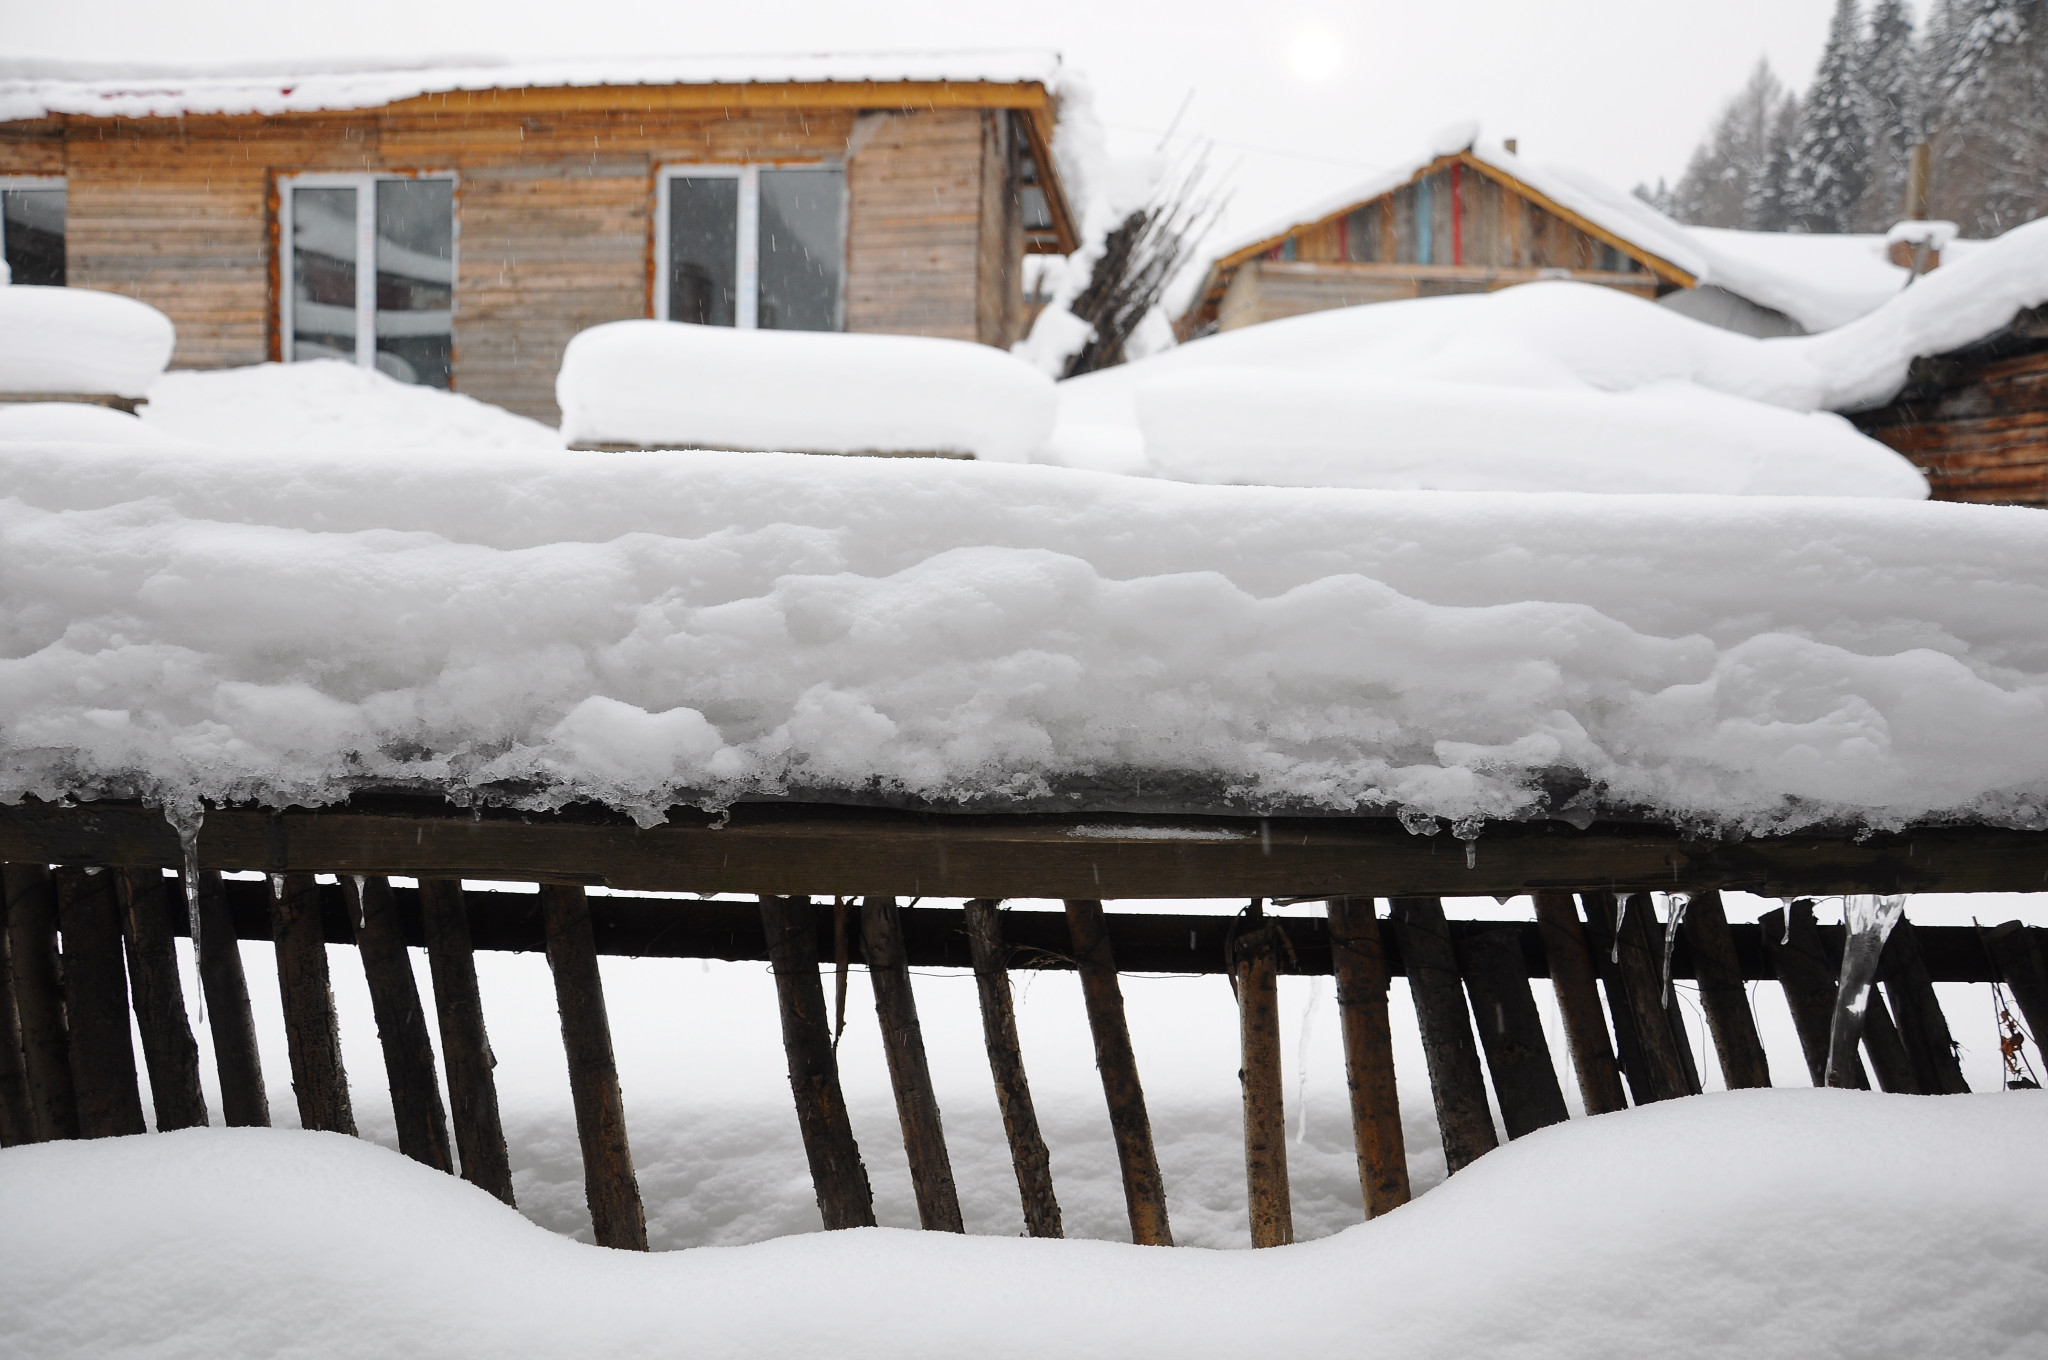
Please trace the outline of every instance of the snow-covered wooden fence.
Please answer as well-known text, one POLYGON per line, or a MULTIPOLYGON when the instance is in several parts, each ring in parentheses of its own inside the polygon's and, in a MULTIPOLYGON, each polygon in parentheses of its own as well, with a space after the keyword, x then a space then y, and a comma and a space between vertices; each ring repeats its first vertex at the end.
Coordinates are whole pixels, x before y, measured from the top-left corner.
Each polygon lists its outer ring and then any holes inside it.
POLYGON ((1370 1214, 1409 1198, 1388 1012, 1390 979, 1407 979, 1450 1171, 1497 1145, 1489 1094, 1510 1139, 1569 1117, 1530 981, 1550 979, 1584 1107, 1590 1114, 1697 1093, 1703 1084, 1668 977, 1694 981, 1727 1087, 1771 1082, 1745 985, 1781 984, 1813 1082, 1929 1094, 1966 1090, 1934 983, 2002 983, 2038 1037, 2048 1025, 2048 957, 2036 928, 1895 927, 1884 943, 1856 1054, 1829 1056, 1846 928, 1817 925, 1810 895, 2039 889, 2048 879, 2048 833, 1955 825, 1887 835, 1694 841, 1658 825, 1547 823, 1489 828, 1478 840, 1412 834, 1391 820, 1323 818, 960 816, 793 805, 743 806, 716 817, 681 811, 651 830, 602 813, 448 812, 445 804, 388 799, 315 812, 212 811, 190 844, 141 804, 0 807, 8 966, 0 971, 0 1130, 9 1142, 144 1131, 129 1016, 139 1032, 159 1129, 208 1120, 172 939, 193 930, 227 1124, 265 1124, 270 1116, 237 940, 275 943, 295 1102, 304 1127, 356 1132, 328 976, 328 945, 358 945, 373 1002, 402 1152, 513 1200, 473 951, 546 951, 555 979, 596 1240, 641 1249, 647 1242, 597 964, 601 954, 771 962, 793 1094, 825 1226, 873 1223, 872 1197, 838 1080, 820 968, 863 963, 871 973, 922 1226, 960 1231, 960 1208, 925 1061, 909 969, 971 967, 978 978, 987 1047, 1030 1233, 1060 1236, 1060 1214, 1016 1036, 1008 973, 1053 967, 1080 971, 1135 1241, 1171 1244, 1166 1199, 1118 983, 1119 971, 1230 974, 1240 1004, 1248 1207, 1255 1246, 1291 1241, 1275 988, 1278 974, 1335 974, 1362 1191, 1370 1214), (1446 920, 1444 895, 1531 896, 1535 919, 1446 920), (1117 913, 1105 898, 1248 898, 1237 915, 1117 913), (1796 900, 1756 924, 1728 923, 1718 893, 1733 887, 1796 900), (405 950, 426 948, 449 1099, 443 1103, 427 1016, 405 950), (1326 919, 1265 915, 1274 899, 1326 901, 1326 919), (463 878, 541 884, 539 893, 463 889, 463 878), (751 894, 755 900, 677 900, 633 891, 751 894), (1682 925, 1659 915, 1656 890, 1683 896, 1682 925), (1064 911, 1001 908, 1015 898, 1064 899, 1064 911), (222 870, 261 870, 268 881, 222 879, 222 870), (915 905, 923 897, 968 898, 959 908, 915 905))

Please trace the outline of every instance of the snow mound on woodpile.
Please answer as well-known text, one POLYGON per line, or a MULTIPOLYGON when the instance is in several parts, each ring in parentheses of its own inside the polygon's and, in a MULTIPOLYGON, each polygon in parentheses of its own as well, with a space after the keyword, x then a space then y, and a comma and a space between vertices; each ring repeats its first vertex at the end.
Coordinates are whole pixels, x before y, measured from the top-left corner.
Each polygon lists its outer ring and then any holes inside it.
POLYGON ((142 398, 168 365, 175 343, 175 328, 167 316, 147 304, 111 293, 82 288, 0 285, 0 392, 109 395, 142 398))
POLYGON ((352 453, 357 450, 402 451, 440 458, 460 449, 471 453, 554 450, 563 447, 560 435, 548 426, 462 394, 401 382, 373 369, 334 359, 283 364, 269 363, 236 369, 169 372, 153 385, 142 418, 152 429, 219 449, 274 453, 352 453))
POLYGON ((1 1150, 0 1329, 21 1352, 51 1360, 152 1350, 196 1354, 526 1356, 672 1354, 679 1336, 703 1356, 838 1354, 902 1357, 1177 1354, 1194 1360, 1268 1352, 1313 1357, 1752 1355, 2017 1355, 2048 1322, 2048 1174, 2035 1152, 2048 1132, 2048 1098, 2034 1093, 1918 1098, 1819 1090, 1710 1095, 1552 1127, 1497 1150, 1408 1207, 1320 1241, 1264 1251, 1225 1252, 868 1229, 650 1255, 599 1249, 551 1235, 467 1183, 343 1135, 247 1129, 211 1129, 1 1150))
POLYGON ((1877 500, 1387 493, 1188 486, 1035 467, 774 454, 547 453, 248 455, 13 445, 0 455, 0 798, 126 796, 321 804, 363 787, 419 787, 539 809, 594 798, 653 822, 673 803, 784 795, 1007 809, 1151 806, 1420 812, 1466 822, 1623 809, 1686 823, 1769 830, 1836 821, 1888 828, 1935 816, 2039 826, 2048 812, 2048 517, 2024 508, 1877 500))
POLYGON ((74 402, 0 404, 0 443, 47 444, 72 443, 152 448, 168 451, 193 449, 198 446, 143 422, 135 415, 103 406, 74 402))
POLYGON ((1060 422, 1040 461, 1215 483, 1406 489, 1836 495, 1923 498, 1926 481, 1908 461, 1817 406, 1815 376, 1801 361, 1609 288, 1547 281, 1484 294, 1410 300, 1323 311, 1217 334, 1138 362, 1062 383, 1060 422))
POLYGON ((850 454, 871 452, 964 455, 995 461, 1021 461, 1050 434, 1057 406, 1052 380, 1026 362, 989 346, 932 337, 751 330, 655 321, 621 321, 583 331, 569 343, 556 384, 565 437, 573 444, 850 454))

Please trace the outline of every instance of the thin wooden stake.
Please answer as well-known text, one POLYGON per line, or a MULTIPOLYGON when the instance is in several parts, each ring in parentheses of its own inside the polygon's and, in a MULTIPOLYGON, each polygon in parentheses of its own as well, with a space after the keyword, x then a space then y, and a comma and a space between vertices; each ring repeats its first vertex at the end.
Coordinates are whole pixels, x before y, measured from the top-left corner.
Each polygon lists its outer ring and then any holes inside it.
POLYGON ((317 884, 312 874, 271 875, 273 935, 293 1088, 303 1128, 355 1135, 357 1131, 340 1044, 337 1018, 331 986, 317 884))
POLYGON ((1961 1094, 1970 1089, 1961 1071, 1954 1043, 1910 920, 1902 916, 1888 938, 1880 966, 1880 977, 1921 1092, 1931 1094, 1961 1094))
POLYGON ((207 1126, 208 1113, 201 1084, 198 1051, 186 1012, 165 892, 166 881, 159 870, 116 871, 116 885, 122 914, 131 998, 150 1082, 158 1131, 207 1126))
POLYGON ((1508 1138, 1513 1139, 1570 1118, 1530 983, 1528 965, 1523 955, 1520 927, 1511 926, 1464 935, 1457 954, 1508 1138))
POLYGON ((1380 1216, 1409 1201, 1411 1192, 1392 1050, 1385 947, 1374 899, 1363 897, 1331 898, 1328 909, 1334 971, 1355 1145, 1363 1198, 1368 1217, 1380 1216))
POLYGON ((1288 1170, 1277 988, 1277 926, 1269 925, 1240 935, 1235 942, 1233 966, 1240 1017, 1241 1069, 1248 1213, 1252 1245, 1256 1248, 1289 1245, 1294 1239, 1288 1170))
MULTIPOLYGON (((1759 920, 1765 953, 1781 985, 1798 1034, 1813 1085, 1827 1086, 1827 1067, 1837 989, 1837 968, 1830 961, 1818 934, 1811 901, 1802 899, 1763 915, 1759 920)), ((1870 1089, 1860 1055, 1846 1054, 1837 1071, 1836 1085, 1853 1089, 1870 1089)))
POLYGON ((1570 893, 1540 892, 1534 896, 1535 912, 1584 1107, 1589 1115, 1625 1109, 1627 1102, 1597 988, 1596 975, 1586 937, 1570 893))
POLYGON ((58 925, 54 882, 48 866, 15 863, 4 866, 4 887, 8 910, 9 959, 22 1038, 25 1071, 34 1135, 38 1141, 79 1137, 79 1127, 57 943, 58 925))
POLYGON ((1613 932, 1620 900, 1614 893, 1595 891, 1580 894, 1584 930, 1612 1025, 1618 1062, 1632 1102, 1639 1106, 1651 1102, 1654 1089, 1623 979, 1613 932))
POLYGON ((810 899, 802 897, 762 897, 761 913, 770 961, 777 988, 785 1052, 798 1119, 823 1224, 827 1230, 875 1225, 871 1188, 848 1117, 827 1022, 814 915, 810 899))
POLYGON ((899 910, 894 897, 865 897, 861 904, 862 940, 922 1228, 964 1233, 964 1226, 943 1132, 939 1106, 932 1087, 903 941, 899 910))
POLYGON ((1049 1167, 1049 1154, 1037 1121, 1021 1053, 1009 976, 1002 941, 998 902, 982 898, 965 903, 965 921, 979 995, 985 1043, 1010 1149, 1028 1235, 1035 1237, 1062 1238, 1063 1227, 1049 1167))
POLYGON ((1449 1175, 1454 1174, 1499 1144, 1486 1095, 1485 1082, 1462 983, 1440 900, 1434 897, 1391 898, 1391 910, 1417 1016, 1449 1175))
POLYGON ((1117 1153, 1133 1241, 1139 1245, 1171 1246, 1173 1242, 1166 1198, 1125 1011, 1124 1002, 1101 901, 1072 899, 1065 901, 1069 933, 1082 984, 1084 998, 1117 1153))
POLYGON ((400 916, 388 879, 383 876, 341 876, 344 897, 357 923, 357 938, 385 1065, 400 1152, 426 1165, 453 1174, 455 1164, 430 1034, 400 916))
MULTIPOLYGON (((1874 977, 1867 994, 1861 1044, 1863 1052, 1869 1063, 1869 1073, 1883 1092, 1901 1094, 1922 1094, 1912 1061, 1895 1026, 1883 994, 1874 977)), ((1845 939, 1822 937, 1816 932, 1838 991, 1845 939)))
POLYGON ((0 885, 0 1148, 37 1142, 36 1123, 29 1093, 7 928, 7 906, 4 885, 0 885))
POLYGON ((1684 919, 1685 938, 1691 952, 1701 1000, 1727 1089, 1767 1088, 1771 1085, 1769 1071, 1719 891, 1707 890, 1693 894, 1684 919))
POLYGON ((583 887, 541 884, 540 893, 547 934, 547 952, 555 987, 584 1165, 587 1200, 598 1246, 645 1251, 648 1245, 644 1209, 633 1164, 586 893, 583 887))
POLYGON ((1643 1056, 1650 1102, 1692 1095, 1695 1083, 1688 1078, 1688 1066, 1680 1051, 1680 1039, 1673 1029, 1670 1013, 1662 996, 1660 934, 1650 929, 1655 907, 1649 894, 1641 893, 1630 896, 1620 932, 1620 979, 1643 1056))
POLYGON ((495 1062, 485 1026, 468 922, 459 880, 424 879, 419 882, 420 902, 450 1097, 450 1114, 463 1178, 512 1205, 516 1203, 493 1073, 495 1062))
POLYGON ((237 931, 228 907, 219 871, 201 871, 198 891, 202 937, 199 950, 199 970, 222 1096, 224 1121, 229 1127, 269 1127, 271 1117, 237 931))
POLYGON ((79 1135, 86 1139, 146 1132, 130 1027, 128 998, 114 876, 109 872, 65 867, 55 871, 67 1019, 73 1082, 77 1094, 79 1135))

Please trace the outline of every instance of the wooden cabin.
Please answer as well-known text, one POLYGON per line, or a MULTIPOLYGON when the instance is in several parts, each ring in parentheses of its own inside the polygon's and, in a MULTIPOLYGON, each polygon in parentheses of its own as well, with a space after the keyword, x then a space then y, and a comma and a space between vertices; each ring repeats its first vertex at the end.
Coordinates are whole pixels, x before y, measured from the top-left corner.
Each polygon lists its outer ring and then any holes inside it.
POLYGON ((1529 166, 1515 155, 1512 142, 1493 150, 1468 142, 1348 190, 1285 226, 1261 232, 1216 258, 1177 330, 1183 339, 1308 312, 1408 298, 1490 291, 1540 279, 1563 278, 1614 287, 1647 299, 1695 284, 1699 269, 1684 241, 1647 211, 1529 166))
POLYGON ((1885 406, 1848 415, 1866 433, 1907 457, 1928 476, 1934 499, 2048 507, 2048 306, 2020 312, 2008 325, 1958 350, 1914 360, 1906 387, 1885 406))
POLYGON ((641 61, 293 76, 0 81, 0 241, 19 282, 54 282, 127 294, 169 313, 179 332, 173 367, 204 368, 337 357, 416 383, 453 389, 551 423, 559 419, 553 387, 564 345, 583 328, 647 316, 730 326, 920 334, 1005 346, 1024 332, 1023 254, 1072 251, 1078 238, 1051 148, 1058 114, 1059 59, 1031 53, 641 61))

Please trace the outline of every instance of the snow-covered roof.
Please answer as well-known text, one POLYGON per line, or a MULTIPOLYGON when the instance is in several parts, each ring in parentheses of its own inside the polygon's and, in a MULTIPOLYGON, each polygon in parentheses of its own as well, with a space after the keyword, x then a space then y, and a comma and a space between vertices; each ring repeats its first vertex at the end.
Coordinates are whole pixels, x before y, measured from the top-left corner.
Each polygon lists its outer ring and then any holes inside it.
POLYGON ((1288 236, 1403 186, 1445 157, 1461 156, 1512 180, 1596 227, 1694 277, 1708 267, 1706 259, 1680 226, 1630 195, 1619 193, 1582 173, 1535 163, 1494 142, 1481 140, 1474 125, 1464 124, 1440 132, 1420 156, 1382 170, 1283 219, 1274 220, 1219 250, 1211 271, 1227 269, 1274 246, 1288 236))
MULTIPOLYGON (((1890 234, 1817 234, 1757 231, 1681 226, 1707 263, 1700 280, 1787 315, 1810 333, 1832 329, 1871 312, 1902 293, 1911 272, 1888 258, 1890 234)), ((1943 268, 1958 262, 1983 246, 1983 242, 1951 240, 1941 250, 1943 268)))
POLYGON ((859 82, 1038 84, 1056 93, 1064 69, 1056 51, 1022 50, 1003 51, 740 54, 522 61, 470 56, 394 64, 369 61, 300 61, 273 66, 187 67, 97 64, 0 57, 0 122, 64 114, 132 118, 211 114, 276 114, 376 107, 425 94, 519 88, 859 82))

